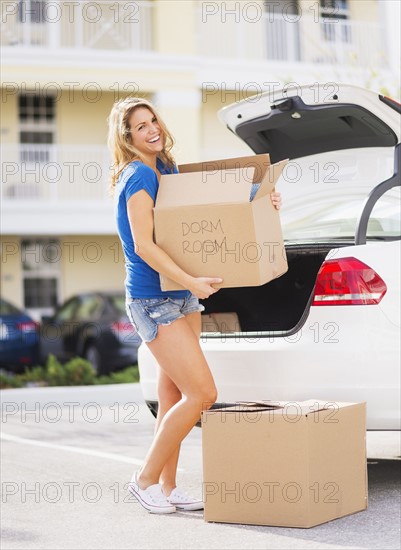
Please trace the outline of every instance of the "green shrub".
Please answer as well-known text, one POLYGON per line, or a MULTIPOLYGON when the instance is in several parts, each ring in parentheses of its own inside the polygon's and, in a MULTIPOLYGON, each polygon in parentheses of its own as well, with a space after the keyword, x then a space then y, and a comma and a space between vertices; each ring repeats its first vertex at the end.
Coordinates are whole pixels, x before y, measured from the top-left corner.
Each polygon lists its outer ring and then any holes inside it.
POLYGON ((35 384, 53 386, 76 386, 81 385, 104 384, 133 383, 139 382, 139 373, 137 365, 131 366, 119 371, 112 372, 108 375, 96 376, 96 373, 90 362, 80 357, 76 357, 63 364, 58 361, 54 355, 50 354, 47 359, 46 366, 36 366, 32 368, 26 368, 23 374, 18 375, 6 374, 0 372, 0 389, 17 388, 35 384))
POLYGON ((46 382, 47 378, 46 375, 46 371, 44 367, 40 366, 36 366, 32 368, 26 368, 23 374, 17 376, 22 384, 27 384, 31 382, 46 382))
POLYGON ((44 375, 45 375, 45 380, 48 382, 49 386, 61 386, 65 385, 66 381, 65 369, 59 362, 53 354, 49 354, 47 361, 46 368, 44 375))
POLYGON ((93 367, 90 362, 85 359, 78 357, 76 357, 67 362, 63 367, 65 374, 65 385, 90 385, 95 383, 96 373, 93 367))
POLYGON ((0 372, 0 389, 4 389, 19 388, 23 386, 23 383, 18 376, 8 375, 4 373, 0 372))
POLYGON ((139 375, 138 366, 134 365, 126 368, 120 371, 112 372, 108 375, 99 376, 95 381, 96 384, 109 384, 126 383, 130 383, 139 382, 139 375))

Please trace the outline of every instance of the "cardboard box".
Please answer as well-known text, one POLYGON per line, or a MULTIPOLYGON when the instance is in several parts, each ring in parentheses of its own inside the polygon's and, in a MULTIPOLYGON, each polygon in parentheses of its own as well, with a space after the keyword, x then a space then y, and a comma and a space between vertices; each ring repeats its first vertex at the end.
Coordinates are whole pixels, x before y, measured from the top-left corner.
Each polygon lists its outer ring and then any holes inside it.
MULTIPOLYGON (((183 270, 193 276, 220 277, 225 281, 215 288, 229 287, 256 286, 264 284, 286 272, 288 268, 281 227, 279 213, 271 203, 270 195, 287 161, 282 161, 272 165, 268 154, 217 160, 179 166, 179 174, 162 175, 154 211, 155 241, 183 270), (250 201, 251 188, 254 183, 261 184, 254 198, 250 201)), ((161 275, 161 290, 178 290, 184 287, 161 275)))
POLYGON ((241 329, 238 316, 236 312, 228 312, 224 313, 201 314, 202 326, 202 332, 217 333, 231 333, 240 332, 241 329))
POLYGON ((202 412, 202 418, 204 520, 212 522, 219 522, 307 528, 366 509, 367 505, 366 412, 365 403, 330 403, 313 399, 308 401, 271 404, 264 403, 245 404, 202 412))

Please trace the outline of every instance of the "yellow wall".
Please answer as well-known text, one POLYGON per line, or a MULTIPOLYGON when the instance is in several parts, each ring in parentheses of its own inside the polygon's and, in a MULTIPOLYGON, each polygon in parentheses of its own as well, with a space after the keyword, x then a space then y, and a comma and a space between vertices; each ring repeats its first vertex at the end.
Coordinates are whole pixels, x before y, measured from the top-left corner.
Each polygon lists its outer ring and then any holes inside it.
POLYGON ((354 0, 350 2, 350 19, 356 21, 369 21, 377 23, 379 19, 379 8, 377 0, 354 0))
POLYGON ((61 269, 61 287, 63 300, 78 292, 98 290, 124 290, 124 283, 125 273, 123 255, 120 242, 117 236, 74 236, 64 236, 61 240, 62 250, 66 252, 63 257, 61 269), (75 250, 71 260, 66 251, 75 250))
POLYGON ((197 2, 190 0, 168 0, 155 0, 153 17, 154 25, 154 44, 156 51, 172 54, 183 55, 193 55, 196 53, 195 48, 195 25, 194 9, 197 2))
POLYGON ((218 118, 217 114, 218 110, 231 103, 243 98, 241 92, 225 95, 219 91, 215 94, 204 94, 203 98, 201 119, 202 121, 202 135, 201 139, 202 155, 202 160, 212 160, 213 158, 232 157, 250 154, 251 150, 243 141, 228 130, 225 126, 218 118))
POLYGON ((23 307, 23 302, 22 274, 21 261, 20 237, 6 235, 1 238, 0 258, 1 266, 1 284, 0 293, 1 297, 10 302, 18 307, 23 307))
MULTIPOLYGON (((88 101, 79 90, 74 97, 74 101, 70 103, 67 96, 57 103, 57 142, 61 144, 93 144, 106 145, 107 139, 107 119, 115 99, 124 97, 132 94, 122 93, 116 95, 111 92, 103 91, 97 102, 88 101)), ((153 96, 142 89, 135 94, 153 101, 174 137, 177 144, 174 151, 178 162, 187 162, 198 159, 200 147, 200 110, 196 103, 196 96, 201 94, 195 89, 188 89, 189 103, 194 101, 195 105, 186 105, 174 99, 174 90, 170 91, 174 102, 166 101, 163 97, 153 96)), ((186 97, 186 89, 175 92, 186 97)))
POLYGON ((1 88, 1 115, 0 119, 1 129, 1 139, 2 143, 16 143, 19 141, 18 130, 18 114, 17 97, 16 93, 12 93, 14 88, 10 87, 6 90, 5 88, 1 88))
MULTIPOLYGON (((69 101, 68 94, 63 94, 61 100, 57 102, 57 141, 61 144, 92 144, 105 145, 107 140, 107 118, 110 112, 116 97, 114 93, 106 91, 102 91, 98 96, 95 92, 85 94, 81 91, 75 91, 72 102, 69 101), (97 97, 98 101, 93 101, 97 97)), ((126 97, 127 93, 120 93, 118 98, 126 97)), ((141 93, 141 97, 146 97, 146 93, 141 93)))

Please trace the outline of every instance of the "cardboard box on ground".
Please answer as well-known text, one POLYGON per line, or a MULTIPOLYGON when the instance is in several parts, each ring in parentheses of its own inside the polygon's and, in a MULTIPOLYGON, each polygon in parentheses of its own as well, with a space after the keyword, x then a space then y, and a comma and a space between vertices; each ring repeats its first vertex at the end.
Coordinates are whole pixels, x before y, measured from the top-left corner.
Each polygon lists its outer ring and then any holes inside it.
POLYGON ((239 404, 221 409, 211 409, 202 412, 203 488, 205 506, 204 519, 211 522, 219 522, 307 528, 367 509, 366 403, 331 403, 312 399, 304 402, 260 402, 239 404))
MULTIPOLYGON (((283 240, 279 214, 271 202, 270 195, 288 159, 271 165, 269 154, 251 156, 180 165, 178 174, 162 175, 154 211, 155 241, 183 270, 193 276, 221 277, 224 282, 214 287, 220 288, 262 285, 283 274, 288 270, 287 260, 283 240), (255 196, 250 200, 251 191, 255 184, 260 184, 255 196)), ((161 275, 161 290, 180 290, 182 286, 161 275)))

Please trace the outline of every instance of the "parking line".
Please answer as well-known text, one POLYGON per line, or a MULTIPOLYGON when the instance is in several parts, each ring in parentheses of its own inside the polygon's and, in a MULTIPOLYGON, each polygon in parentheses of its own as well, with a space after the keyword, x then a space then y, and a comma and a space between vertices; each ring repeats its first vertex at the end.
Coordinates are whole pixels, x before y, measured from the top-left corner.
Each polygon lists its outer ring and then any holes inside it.
MULTIPOLYGON (((45 442, 32 439, 23 438, 2 432, 1 433, 1 439, 7 441, 23 444, 59 450, 98 457, 125 463, 141 466, 143 462, 143 460, 128 457, 112 453, 108 453, 95 450, 92 450, 80 447, 76 447, 45 442)), ((178 467, 178 471, 182 471, 184 470, 178 467)))

